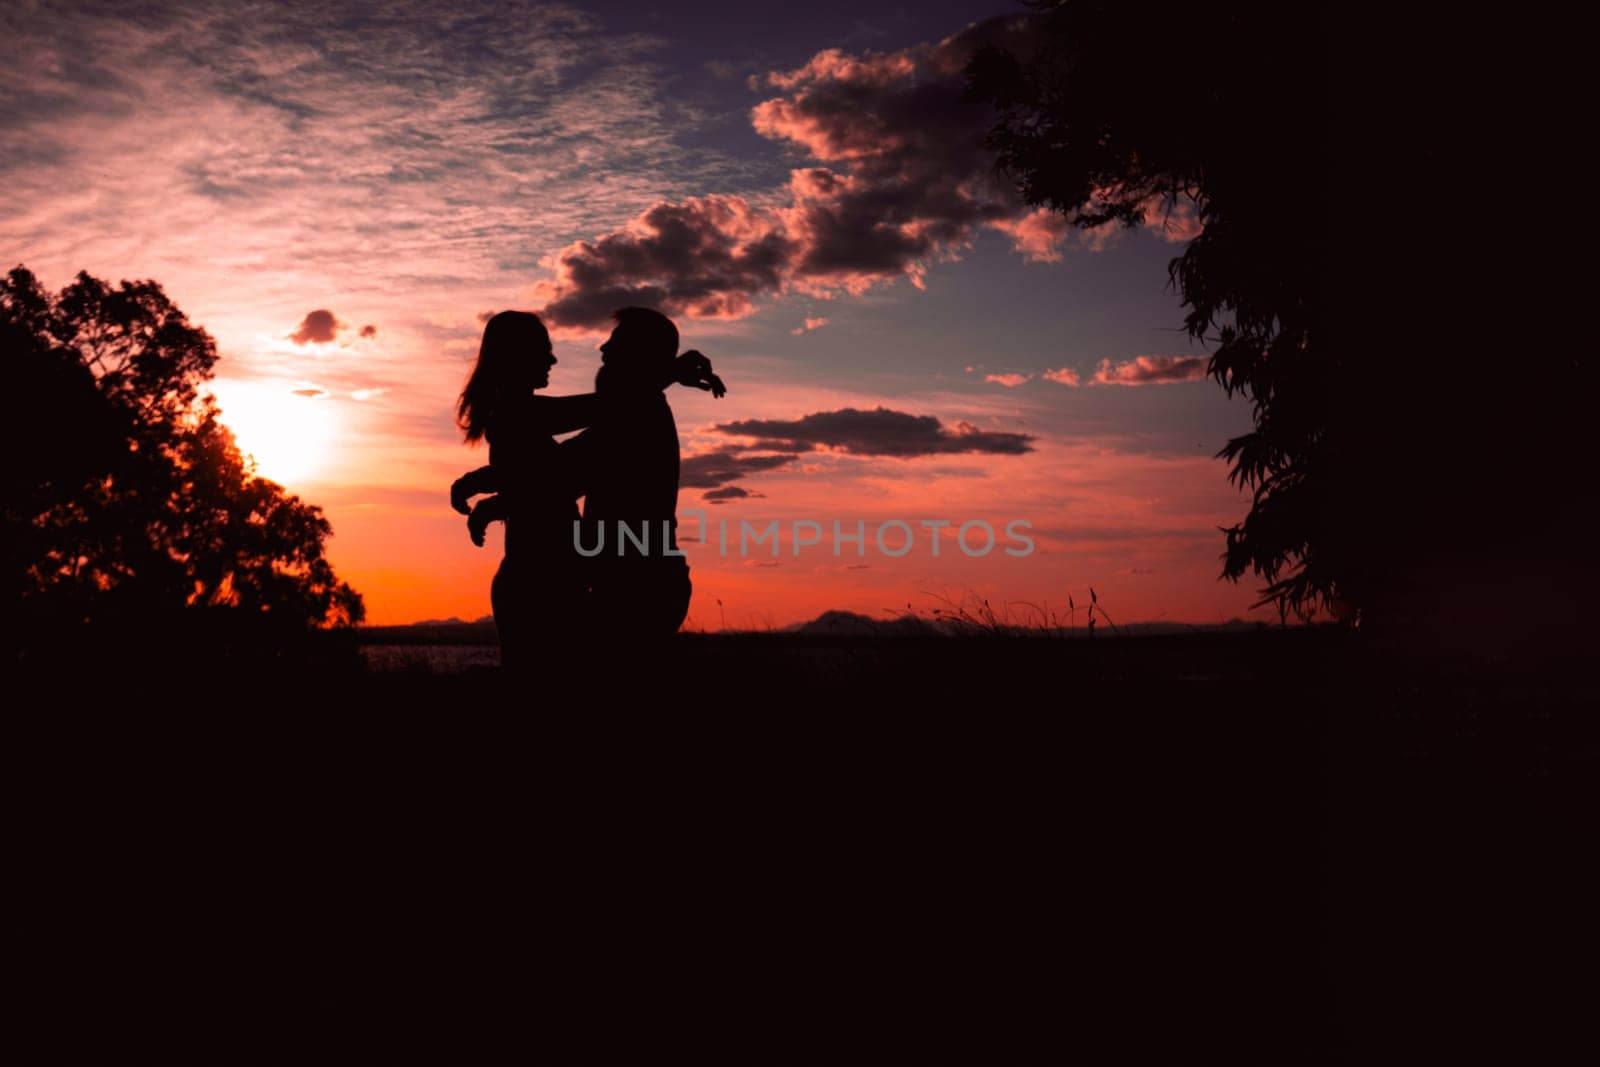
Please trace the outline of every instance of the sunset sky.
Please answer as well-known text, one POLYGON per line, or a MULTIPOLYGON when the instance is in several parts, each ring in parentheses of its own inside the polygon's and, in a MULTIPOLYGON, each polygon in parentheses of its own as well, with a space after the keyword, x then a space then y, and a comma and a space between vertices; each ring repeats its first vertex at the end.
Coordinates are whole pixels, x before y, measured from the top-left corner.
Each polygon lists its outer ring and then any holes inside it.
POLYGON ((961 100, 960 67, 977 40, 1016 40, 1028 27, 1005 2, 743 4, 309 3, 10 3, 0 10, 0 254, 59 289, 80 269, 106 279, 151 278, 220 345, 214 393, 259 470, 328 512, 336 569, 365 596, 370 623, 486 615, 501 534, 477 550, 446 498, 453 477, 487 458, 463 444, 451 416, 489 311, 540 310, 558 335, 551 393, 588 391, 611 309, 630 303, 661 306, 729 384, 728 397, 672 389, 685 464, 679 510, 705 509, 713 543, 686 545, 696 590, 687 629, 781 626, 836 608, 873 614, 982 597, 1026 622, 1036 606, 1062 613, 1093 586, 1114 619, 1212 622, 1247 615, 1257 589, 1218 581, 1222 533, 1249 508, 1214 453, 1250 425, 1250 408, 1204 377, 1205 351, 1187 339, 1165 267, 1195 230, 1188 216, 1154 217, 1139 231, 1069 232, 991 177, 983 110, 961 100), (1003 535, 991 554, 969 559, 950 542, 955 525, 981 518, 1003 535), (737 556, 739 520, 760 526, 782 524, 781 555, 737 556), (874 527, 893 518, 916 528, 912 551, 889 559, 870 542, 874 527), (867 555, 832 555, 832 522, 868 524, 867 555), (795 519, 822 524, 823 542, 794 556, 788 530, 795 519), (1031 522, 1032 555, 1005 556, 1004 525, 1031 522), (923 520, 949 520, 937 558, 923 520), (731 555, 716 552, 717 521, 731 525, 731 555))

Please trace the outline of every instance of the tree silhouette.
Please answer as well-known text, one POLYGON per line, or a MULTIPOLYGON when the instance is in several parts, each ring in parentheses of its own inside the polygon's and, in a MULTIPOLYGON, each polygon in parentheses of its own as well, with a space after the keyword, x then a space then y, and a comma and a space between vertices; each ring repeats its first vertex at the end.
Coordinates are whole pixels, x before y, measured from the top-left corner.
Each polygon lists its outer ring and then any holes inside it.
POLYGON ((1236 581, 1249 570, 1265 579, 1264 601, 1294 612, 1344 604, 1388 632, 1432 646, 1532 651, 1552 648, 1565 624, 1578 634, 1600 592, 1589 541, 1592 398, 1600 392, 1600 368, 1562 313, 1582 304, 1555 280, 1560 253, 1528 244, 1533 235, 1559 232, 1525 193, 1571 145, 1560 82, 1539 83, 1538 100, 1512 107, 1506 79, 1483 78, 1479 58, 1503 33, 1546 34, 1545 24, 1525 19, 1489 29, 1447 25, 1425 10, 1386 9, 1381 19, 1314 6, 1229 0, 1208 4, 1035 0, 1031 29, 1010 47, 979 50, 966 69, 971 94, 997 109, 989 143, 1028 203, 1049 206, 1080 227, 1160 221, 1171 209, 1193 210, 1205 227, 1168 266, 1190 337, 1212 347, 1211 375, 1252 402, 1255 427, 1223 449, 1233 480, 1255 491, 1249 513, 1226 533, 1223 575, 1236 581))
POLYGON ((193 641, 199 635, 243 648, 252 643, 276 644, 317 627, 353 625, 365 615, 360 595, 336 577, 323 549, 331 528, 319 510, 253 473, 210 397, 199 393, 217 358, 214 340, 173 305, 154 281, 123 282, 114 287, 85 273, 52 297, 29 271, 19 265, 0 281, 0 358, 18 401, 5 421, 3 524, 11 634, 22 635, 18 655, 85 628, 140 638, 141 649, 193 641))
POLYGON ((1255 430, 1228 442, 1221 454, 1231 463, 1230 479, 1255 490, 1253 507, 1243 521, 1226 531, 1224 576, 1236 580, 1251 568, 1268 582, 1262 599, 1298 613, 1356 591, 1349 530, 1339 521, 1330 451, 1337 443, 1329 425, 1341 368, 1324 330, 1325 231, 1319 217, 1327 178, 1321 40, 1314 6, 1233 3, 1203 7, 1163 3, 1133 5, 1075 1, 1038 4, 1036 50, 1022 56, 991 46, 976 53, 967 69, 970 91, 999 110, 988 141, 1028 202, 1061 211, 1079 228, 1169 221, 1175 211, 1192 210, 1204 228, 1169 265, 1170 278, 1181 296, 1189 337, 1214 346, 1209 371, 1226 390, 1253 401, 1255 430))

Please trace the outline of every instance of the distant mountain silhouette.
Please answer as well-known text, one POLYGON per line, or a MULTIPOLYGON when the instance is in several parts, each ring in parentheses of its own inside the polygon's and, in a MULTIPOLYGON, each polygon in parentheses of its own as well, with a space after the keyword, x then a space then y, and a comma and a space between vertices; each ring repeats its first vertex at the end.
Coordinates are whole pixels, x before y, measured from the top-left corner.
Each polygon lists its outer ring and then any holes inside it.
MULTIPOLYGON (((854 611, 827 610, 814 619, 765 632, 782 635, 852 637, 919 637, 993 633, 1020 636, 1050 633, 1088 636, 1087 626, 1063 627, 1049 630, 1023 625, 989 627, 971 620, 964 622, 951 615, 939 620, 909 615, 879 620, 854 611)), ((394 626, 364 626, 357 628, 359 643, 403 645, 464 645, 495 644, 496 638, 492 616, 483 616, 469 622, 453 616, 394 626)), ((1196 624, 1154 621, 1120 624, 1113 629, 1103 624, 1096 629, 1097 636, 1249 632, 1268 626, 1265 622, 1235 618, 1222 623, 1196 624)))
MULTIPOLYGON (((949 616, 936 620, 907 615, 891 619, 876 619, 851 611, 829 610, 810 621, 791 625, 778 632, 806 635, 916 636, 937 635, 957 635, 990 632, 1021 636, 1048 633, 1088 634, 1088 626, 1045 628, 1026 625, 986 625, 980 622, 949 616)), ((1269 624, 1235 618, 1225 622, 1202 624, 1167 622, 1142 622, 1109 627, 1102 623, 1097 630, 1101 634, 1147 635, 1232 632, 1257 630, 1269 624)))
POLYGON ((814 620, 785 627, 781 632, 810 635, 921 636, 939 633, 938 628, 924 620, 909 616, 886 620, 880 620, 849 611, 828 610, 814 620))
POLYGON ((364 626, 357 628, 357 643, 371 645, 495 645, 498 641, 492 616, 484 616, 470 622, 454 617, 441 620, 426 620, 411 624, 384 626, 364 626))

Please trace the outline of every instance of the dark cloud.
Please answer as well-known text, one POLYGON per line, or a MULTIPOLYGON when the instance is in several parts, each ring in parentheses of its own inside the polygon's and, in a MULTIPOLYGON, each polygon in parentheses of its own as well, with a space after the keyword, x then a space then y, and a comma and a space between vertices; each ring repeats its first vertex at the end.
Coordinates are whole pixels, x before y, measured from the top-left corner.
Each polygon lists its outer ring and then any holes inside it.
POLYGON ((738 486, 727 486, 722 488, 708 491, 702 494, 702 500, 717 505, 726 504, 729 500, 763 498, 764 494, 752 492, 738 486))
POLYGON ((1027 15, 1006 15, 975 24, 934 45, 854 58, 834 49, 819 53, 798 70, 768 75, 767 83, 784 94, 756 105, 751 120, 758 133, 787 143, 825 165, 794 172, 791 179, 792 204, 784 221, 804 246, 795 270, 802 285, 840 286, 853 289, 904 273, 917 278, 930 260, 953 256, 979 226, 1015 220, 1029 214, 1010 184, 993 180, 993 157, 982 143, 993 116, 987 105, 966 99, 963 67, 976 48, 987 42, 1025 51, 1033 20, 1027 15))
POLYGON ((1065 227, 1054 227, 1022 203, 1013 184, 997 180, 983 140, 992 117, 986 105, 966 100, 963 66, 978 45, 992 42, 1025 53, 1033 21, 1030 15, 1006 15, 975 24, 936 44, 856 58, 833 49, 818 54, 798 70, 772 73, 752 83, 780 92, 751 110, 755 131, 792 148, 809 163, 791 172, 788 186, 758 202, 733 195, 657 203, 627 225, 592 241, 576 241, 555 256, 555 279, 537 286, 550 325, 580 329, 604 326, 615 307, 641 303, 697 318, 734 318, 750 313, 757 298, 791 289, 817 294, 856 292, 905 275, 918 284, 929 262, 956 258, 983 225, 1001 229, 1029 259, 1049 259, 1065 227))
POLYGON ((684 314, 701 319, 738 318, 750 312, 754 295, 776 291, 794 254, 793 243, 764 216, 739 197, 711 196, 678 203, 661 203, 649 209, 628 229, 569 246, 557 256, 557 282, 540 290, 549 299, 541 314, 550 326, 581 328, 605 324, 617 307, 636 305, 656 307, 669 314, 684 314))
POLYGON ((796 420, 745 420, 713 426, 716 432, 759 439, 764 447, 798 453, 826 447, 854 454, 899 457, 962 453, 1021 454, 1032 451, 1033 435, 983 430, 961 420, 948 429, 934 416, 920 416, 879 407, 871 412, 852 408, 806 415, 796 420))
POLYGON ((314 387, 309 387, 292 390, 293 395, 312 398, 320 396, 326 395, 326 390, 314 387))
POLYGON ((377 333, 377 326, 370 324, 361 327, 359 334, 361 338, 371 339, 376 337, 377 333))
POLYGON ((295 330, 289 335, 289 339, 300 346, 310 343, 327 343, 334 340, 338 331, 346 326, 329 310, 317 309, 308 313, 295 330))
POLYGON ((799 457, 794 454, 744 454, 745 450, 734 448, 688 457, 682 460, 680 468, 680 483, 681 488, 717 489, 748 475, 786 467, 799 457))

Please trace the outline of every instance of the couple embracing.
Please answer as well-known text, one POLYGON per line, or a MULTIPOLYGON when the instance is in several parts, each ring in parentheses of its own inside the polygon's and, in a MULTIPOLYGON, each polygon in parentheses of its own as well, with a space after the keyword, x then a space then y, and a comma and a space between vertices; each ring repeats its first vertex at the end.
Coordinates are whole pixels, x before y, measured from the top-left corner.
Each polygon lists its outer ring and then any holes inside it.
POLYGON ((457 404, 457 420, 468 442, 489 441, 489 464, 463 476, 451 486, 451 506, 466 514, 473 542, 481 546, 487 525, 505 522, 505 555, 492 583, 492 606, 505 666, 519 669, 584 635, 631 642, 675 633, 687 614, 691 590, 687 563, 677 547, 675 518, 679 471, 679 445, 675 422, 663 391, 674 382, 724 395, 725 389, 706 358, 694 350, 678 356, 679 333, 670 319, 654 309, 624 308, 615 313, 616 328, 601 347, 602 359, 593 393, 558 397, 534 394, 549 384, 549 370, 557 362, 547 330, 535 313, 499 312, 486 323, 477 362, 457 404), (554 435, 583 431, 558 445, 554 435), (582 516, 575 501, 585 498, 582 516))

